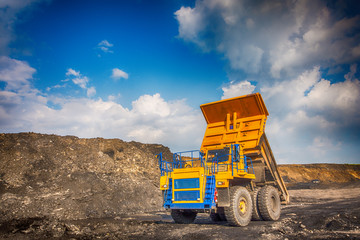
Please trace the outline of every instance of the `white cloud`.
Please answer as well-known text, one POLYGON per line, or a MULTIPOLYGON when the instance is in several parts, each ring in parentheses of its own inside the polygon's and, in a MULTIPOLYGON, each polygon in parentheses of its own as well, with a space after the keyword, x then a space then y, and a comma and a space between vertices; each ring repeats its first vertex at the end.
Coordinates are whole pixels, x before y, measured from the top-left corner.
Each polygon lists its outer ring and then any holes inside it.
POLYGON ((308 147, 309 151, 310 151, 317 157, 326 157, 326 153, 330 152, 329 151, 333 152, 335 150, 339 151, 343 143, 339 142, 335 142, 337 143, 332 142, 332 140, 328 138, 320 136, 313 138, 313 142, 312 145, 308 147))
MULTIPOLYGON (((166 101, 158 93, 153 95, 144 95, 133 101, 131 110, 113 101, 114 96, 109 96, 108 102, 101 99, 57 97, 48 93, 44 94, 30 86, 10 91, 4 90, 0 92, 0 132, 17 132, 28 131, 66 135, 75 135, 81 137, 95 137, 118 138, 126 140, 134 140, 149 143, 160 143, 171 147, 173 151, 195 149, 200 147, 203 132, 205 127, 205 123, 198 109, 194 110, 186 104, 185 100, 166 101), (50 107, 49 103, 57 105, 56 109, 50 107)), ((75 71, 69 71, 68 77, 82 77, 82 73, 75 71)), ((94 94, 96 88, 88 87, 87 92, 89 97, 94 94)), ((8 76, 17 76, 13 71, 17 68, 8 69, 8 76)), ((33 76, 27 75, 23 80, 29 82, 33 76)), ((19 65, 26 64, 18 60, 19 65)), ((9 77, 8 81, 14 80, 9 77)))
MULTIPOLYGON (((326 1, 296 1, 286 0, 270 1, 205 0, 197 1, 194 7, 181 7, 175 14, 179 24, 179 37, 196 44, 206 51, 213 50, 222 53, 229 61, 230 67, 234 70, 241 70, 246 73, 253 74, 264 72, 270 73, 273 77, 278 78, 282 76, 294 76, 315 65, 330 67, 339 64, 349 63, 360 58, 359 44, 360 38, 358 31, 360 24, 360 15, 349 17, 344 17, 341 7, 330 9, 326 1)), ((342 4, 351 7, 352 2, 342 4)))
POLYGON ((100 46, 111 47, 114 45, 110 43, 106 40, 104 40, 102 41, 98 44, 100 46))
POLYGON ((88 97, 92 97, 96 94, 96 90, 95 87, 91 87, 87 89, 87 95, 88 97))
POLYGON ((307 107, 317 111, 321 111, 325 112, 333 118, 339 118, 339 116, 344 116, 343 121, 347 121, 355 116, 360 116, 358 112, 358 104, 360 101, 360 81, 354 77, 356 70, 356 66, 355 64, 351 66, 351 71, 345 75, 345 81, 343 82, 332 83, 328 80, 322 79, 316 83, 308 94, 304 99, 304 103, 307 107))
POLYGON ((255 73, 259 72, 261 66, 261 62, 263 55, 264 51, 260 48, 251 44, 250 44, 245 48, 241 48, 233 47, 231 51, 225 53, 226 57, 230 60, 230 64, 233 69, 246 69, 247 72, 251 73, 255 73), (248 57, 243 57, 246 56, 248 57))
MULTIPOLYGON (((341 119, 342 124, 350 119, 357 119, 360 115, 357 110, 357 104, 360 100, 360 81, 355 78, 348 78, 351 76, 351 72, 345 75, 345 81, 333 83, 331 81, 321 78, 321 73, 319 67, 314 67, 314 69, 310 71, 306 71, 297 78, 289 81, 278 82, 270 86, 260 88, 265 101, 268 101, 272 111, 279 113, 283 112, 287 113, 296 111, 301 109, 312 115, 316 114, 320 114, 327 119, 331 119, 333 121, 341 119)), ((356 71, 353 66, 351 71, 357 72, 356 71)))
POLYGON ((87 88, 87 84, 89 80, 88 79, 86 76, 85 76, 78 78, 74 78, 72 79, 73 83, 77 85, 83 89, 86 89, 87 88))
POLYGON ((127 73, 123 71, 118 68, 114 68, 112 71, 112 75, 111 77, 115 79, 119 79, 121 78, 128 79, 128 75, 127 73))
POLYGON ((75 69, 69 68, 66 73, 66 76, 72 76, 79 77, 80 76, 80 72, 78 71, 73 70, 75 69))
POLYGON ((138 139, 141 141, 143 141, 145 138, 147 142, 157 142, 159 138, 160 139, 164 137, 164 133, 163 130, 149 126, 145 126, 139 126, 135 129, 131 130, 127 135, 129 137, 134 139, 138 139))
MULTIPOLYGON (((185 100, 167 101, 158 94, 141 96, 134 100, 130 109, 124 107, 120 104, 113 102, 114 96, 109 96, 108 102, 101 99, 55 97, 50 94, 45 95, 30 85, 32 75, 25 71, 21 81, 27 84, 20 84, 16 89, 0 91, 0 132, 14 132, 29 131, 67 135, 76 135, 80 137, 95 137, 120 138, 126 140, 134 140, 149 143, 157 142, 171 147, 173 151, 195 149, 200 146, 205 128, 205 122, 198 109, 194 109, 187 105, 185 100), (50 102, 59 106, 55 109, 49 106, 50 102)), ((359 124, 359 113, 345 110, 340 114, 341 120, 336 122, 328 116, 329 109, 323 112, 322 108, 330 108, 335 112, 353 108, 353 102, 358 102, 358 93, 359 85, 358 81, 354 76, 357 70, 355 64, 345 77, 345 81, 341 83, 331 83, 325 88, 330 90, 320 90, 325 79, 321 79, 320 69, 316 67, 310 71, 306 71, 295 79, 270 85, 261 90, 270 114, 266 130, 278 163, 325 162, 332 162, 341 161, 341 150, 349 144, 338 134, 350 127, 356 136, 360 126, 344 121, 352 117, 359 124), (344 92, 343 88, 354 92, 350 92, 351 100, 339 105, 318 101, 316 97, 319 91, 325 99, 337 101, 336 91, 344 92)), ((237 82, 223 88, 228 93, 243 94, 243 90, 253 91, 254 87, 249 81, 237 82)), ((18 79, 15 66, 7 70, 6 78, 8 82, 18 79)), ((9 62, 28 67, 29 71, 36 72, 23 61, 8 59, 9 62)), ((81 73, 74 70, 71 75, 81 77, 81 73)), ((90 96, 92 90, 90 86, 88 92, 90 96)))
POLYGON ((108 97, 108 101, 114 102, 115 101, 121 97, 121 94, 119 93, 115 95, 109 95, 108 97))
POLYGON ((50 91, 54 89, 58 89, 67 87, 67 84, 64 84, 62 85, 57 84, 51 87, 48 87, 47 86, 46 91, 50 91))
POLYGON ((228 86, 222 87, 223 95, 221 98, 222 99, 232 98, 235 97, 249 94, 254 92, 253 91, 255 90, 256 86, 252 85, 250 82, 245 80, 237 83, 231 82, 230 83, 228 86))
POLYGON ((178 21, 182 23, 179 27, 179 36, 184 39, 188 41, 192 41, 198 44, 199 45, 203 46, 203 45, 199 40, 198 35, 199 31, 203 28, 202 23, 202 15, 200 11, 199 11, 195 8, 193 9, 189 7, 182 7, 177 11, 175 13, 176 17, 178 21))
POLYGON ((333 18, 328 9, 323 5, 315 19, 307 25, 302 27, 304 30, 299 37, 293 39, 289 38, 279 43, 270 53, 270 60, 272 63, 271 71, 274 76, 279 77, 281 71, 290 71, 294 68, 300 67, 306 64, 321 64, 326 66, 328 62, 339 64, 348 63, 359 59, 360 55, 355 51, 360 40, 360 36, 354 32, 359 26, 360 16, 356 16, 352 18, 343 18, 338 20, 333 18))
POLYGON ((275 108, 282 106, 281 109, 284 109, 283 104, 285 99, 286 105, 286 111, 303 106, 305 101, 304 97, 305 93, 311 89, 316 83, 320 81, 320 75, 321 77, 320 68, 317 66, 310 70, 305 71, 294 79, 285 81, 276 82, 269 86, 267 86, 264 83, 260 89, 266 102, 266 100, 270 99, 272 103, 271 103, 275 108))
MULTIPOLYGON (((276 139, 273 149, 276 155, 280 156, 279 161, 289 163, 297 159, 297 163, 302 159, 313 162, 345 162, 341 155, 345 154, 343 148, 339 148, 340 144, 347 150, 351 144, 353 140, 358 138, 358 134, 360 130, 360 113, 358 110, 358 102, 360 102, 360 83, 358 79, 354 78, 356 71, 356 65, 353 65, 349 73, 344 76, 345 80, 341 82, 331 83, 331 81, 321 78, 321 73, 319 67, 315 67, 310 71, 306 71, 296 78, 292 80, 284 81, 275 83, 266 87, 261 87, 261 92, 270 114, 266 129, 269 136, 276 139), (330 147, 327 151, 325 145, 330 147), (310 151, 304 151, 305 148, 310 151)), ((351 149, 350 152, 355 153, 357 149, 351 149)), ((352 161, 356 161, 354 157, 352 161)))
POLYGON ((160 94, 156 94, 152 96, 150 95, 144 95, 142 96, 137 100, 132 103, 133 109, 136 112, 142 115, 166 117, 171 113, 171 109, 170 111, 171 106, 160 97, 160 94))
POLYGON ((358 104, 360 100, 360 81, 356 79, 352 81, 348 80, 332 84, 330 81, 322 79, 320 82, 318 82, 305 98, 305 103, 308 107, 324 111, 330 108, 335 110, 339 113, 351 113, 357 110, 358 104))
MULTIPOLYGON (((71 68, 69 68, 66 73, 66 77, 67 75, 69 78, 63 81, 68 81, 70 80, 75 84, 79 86, 80 88, 85 89, 88 97, 92 97, 96 94, 96 90, 95 87, 91 86, 92 87, 88 87, 89 80, 87 76, 83 76, 80 72, 81 71, 77 71, 71 68)), ((53 88, 55 88, 54 86, 53 88)))
POLYGON ((36 72, 36 70, 28 65, 28 63, 10 58, 5 56, 1 56, 0 59, 0 81, 2 81, 6 82, 6 89, 11 90, 16 90, 20 89, 24 87, 24 85, 29 85, 29 80, 32 79, 32 75, 36 72))
POLYGON ((350 72, 344 76, 345 81, 333 83, 330 80, 322 79, 319 67, 315 67, 310 71, 305 71, 298 77, 292 80, 287 81, 277 82, 270 86, 265 86, 261 87, 261 92, 266 102, 269 101, 269 108, 278 114, 284 114, 301 109, 312 115, 317 114, 321 114, 323 117, 332 121, 349 122, 352 118, 352 121, 359 119, 360 115, 357 110, 357 104, 360 100, 360 81, 354 77, 356 70, 356 66, 353 65, 350 72))
POLYGON ((113 53, 113 51, 109 48, 112 48, 114 45, 110 43, 106 40, 102 40, 99 44, 98 42, 98 48, 102 50, 103 52, 108 53, 113 53))

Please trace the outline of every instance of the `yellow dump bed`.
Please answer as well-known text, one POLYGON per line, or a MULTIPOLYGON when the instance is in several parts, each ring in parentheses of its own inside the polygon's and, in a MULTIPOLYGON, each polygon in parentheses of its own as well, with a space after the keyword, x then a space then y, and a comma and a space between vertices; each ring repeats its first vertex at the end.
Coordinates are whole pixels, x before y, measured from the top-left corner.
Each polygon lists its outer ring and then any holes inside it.
POLYGON ((202 142, 201 151, 204 151, 218 148, 222 148, 227 145, 234 144, 239 144, 243 151, 244 155, 251 157, 255 172, 256 180, 257 185, 272 183, 277 186, 281 194, 281 198, 284 203, 289 202, 289 196, 285 185, 278 171, 277 165, 264 131, 267 117, 269 114, 260 93, 258 93, 238 97, 205 104, 201 105, 200 107, 207 123, 207 128, 202 142))
POLYGON ((205 104, 200 106, 207 123, 207 128, 202 143, 201 150, 217 147, 223 147, 224 145, 235 144, 240 144, 244 152, 245 153, 252 150, 258 146, 260 138, 263 134, 268 113, 268 112, 261 96, 259 93, 252 94, 205 104))

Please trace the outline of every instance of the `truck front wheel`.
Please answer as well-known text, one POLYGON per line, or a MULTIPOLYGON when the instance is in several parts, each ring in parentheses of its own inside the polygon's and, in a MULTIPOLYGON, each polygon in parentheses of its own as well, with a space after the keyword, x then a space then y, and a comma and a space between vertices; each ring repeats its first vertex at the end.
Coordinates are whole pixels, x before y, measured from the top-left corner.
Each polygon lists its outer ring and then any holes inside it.
POLYGON ((173 219, 176 222, 174 223, 187 224, 193 223, 197 215, 197 212, 190 210, 184 210, 176 209, 172 209, 171 211, 171 215, 173 219))
POLYGON ((225 207, 225 214, 226 218, 230 225, 237 226, 247 226, 251 220, 252 212, 252 208, 253 208, 251 196, 249 192, 245 187, 238 186, 230 188, 230 207, 225 207))

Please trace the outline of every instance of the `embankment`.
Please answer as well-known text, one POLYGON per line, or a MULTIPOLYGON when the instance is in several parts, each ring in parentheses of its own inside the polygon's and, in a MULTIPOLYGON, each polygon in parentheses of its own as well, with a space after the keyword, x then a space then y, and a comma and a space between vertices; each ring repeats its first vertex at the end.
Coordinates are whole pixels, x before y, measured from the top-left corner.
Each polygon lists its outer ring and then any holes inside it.
POLYGON ((348 187, 360 186, 360 164, 289 164, 287 165, 279 165, 279 170, 288 188, 298 189, 301 188, 319 188, 347 186, 348 187))

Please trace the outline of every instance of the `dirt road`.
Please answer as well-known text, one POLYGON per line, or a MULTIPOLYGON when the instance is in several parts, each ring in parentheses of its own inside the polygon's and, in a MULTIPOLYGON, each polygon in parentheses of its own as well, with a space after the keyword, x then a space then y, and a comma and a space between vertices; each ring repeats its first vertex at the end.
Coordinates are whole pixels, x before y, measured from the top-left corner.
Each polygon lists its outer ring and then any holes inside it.
POLYGON ((279 221, 275 222, 253 221, 246 227, 231 227, 225 222, 213 223, 207 214, 199 214, 194 224, 183 225, 174 223, 167 211, 152 212, 136 215, 123 215, 112 218, 101 218, 71 221, 60 221, 49 219, 23 219, 0 224, 0 238, 5 239, 207 239, 328 239, 360 239, 360 187, 355 188, 333 189, 312 189, 290 190, 292 203, 282 207, 282 215, 279 221))

